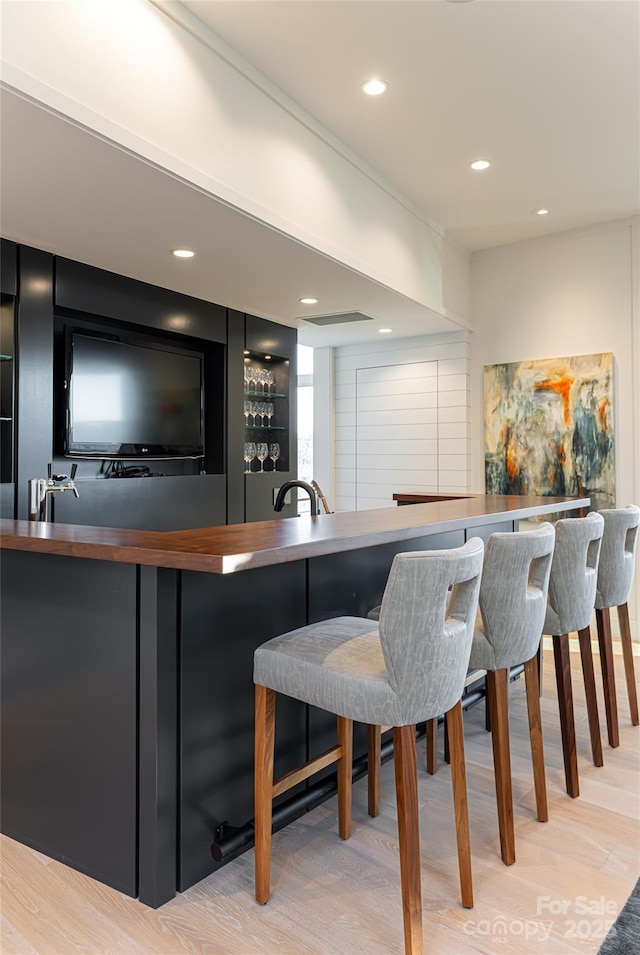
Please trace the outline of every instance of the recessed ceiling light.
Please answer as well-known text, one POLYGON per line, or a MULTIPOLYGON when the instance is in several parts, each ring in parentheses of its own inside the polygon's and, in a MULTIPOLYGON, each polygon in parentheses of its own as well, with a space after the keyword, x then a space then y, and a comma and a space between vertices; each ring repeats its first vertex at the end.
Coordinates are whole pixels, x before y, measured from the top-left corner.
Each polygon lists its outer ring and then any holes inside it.
POLYGON ((247 356, 250 354, 250 351, 245 349, 243 352, 244 355, 247 356))
POLYGON ((475 160, 470 165, 472 169, 478 171, 487 169, 490 165, 490 162, 486 160, 475 160))
POLYGON ((179 258, 192 258, 197 254, 193 251, 188 249, 171 249, 171 254, 179 258))
POLYGON ((313 305, 318 303, 318 299, 311 297, 304 297, 299 300, 301 304, 308 305, 313 305))
POLYGON ((380 328, 379 331, 379 333, 383 334, 387 334, 392 332, 394 330, 391 328, 380 328))
POLYGON ((361 86, 362 91, 369 96, 377 96, 387 91, 388 85, 386 81, 377 78, 373 78, 368 81, 364 82, 361 86))
POLYGON ((268 354, 265 354, 264 357, 265 360, 271 360, 272 356, 268 354))
POLYGON ((545 208, 539 208, 541 209, 534 210, 536 215, 543 216, 549 214, 549 210, 545 208))

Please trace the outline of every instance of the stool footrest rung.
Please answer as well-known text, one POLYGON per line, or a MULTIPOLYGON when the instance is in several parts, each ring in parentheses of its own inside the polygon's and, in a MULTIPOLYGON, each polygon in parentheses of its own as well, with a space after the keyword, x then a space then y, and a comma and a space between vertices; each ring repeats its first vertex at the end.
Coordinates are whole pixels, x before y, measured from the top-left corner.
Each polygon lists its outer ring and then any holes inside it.
POLYGON ((342 746, 336 746, 310 761, 299 767, 290 771, 274 781, 272 792, 274 798, 279 795, 287 791, 296 785, 327 766, 331 765, 342 757, 342 746))

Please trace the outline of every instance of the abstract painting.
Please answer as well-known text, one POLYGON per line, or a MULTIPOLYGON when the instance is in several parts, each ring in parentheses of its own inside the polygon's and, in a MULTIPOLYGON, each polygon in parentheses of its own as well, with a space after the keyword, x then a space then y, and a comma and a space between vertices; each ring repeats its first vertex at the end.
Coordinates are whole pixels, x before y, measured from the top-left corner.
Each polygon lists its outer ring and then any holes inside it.
POLYGON ((615 506, 614 432, 613 409, 613 353, 489 365, 484 368, 485 470, 485 493, 555 496, 590 496, 592 511, 615 506))

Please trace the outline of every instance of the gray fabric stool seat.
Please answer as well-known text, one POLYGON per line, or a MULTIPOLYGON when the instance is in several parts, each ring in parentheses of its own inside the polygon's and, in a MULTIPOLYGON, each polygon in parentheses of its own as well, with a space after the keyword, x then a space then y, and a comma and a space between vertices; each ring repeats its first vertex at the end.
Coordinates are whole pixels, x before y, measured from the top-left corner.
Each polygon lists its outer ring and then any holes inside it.
POLYGON ((256 687, 255 740, 255 798, 256 900, 264 904, 270 897, 270 859, 273 798, 335 761, 338 769, 338 827, 341 838, 349 838, 351 826, 352 722, 392 725, 393 731, 405 945, 406 955, 419 955, 423 952, 415 731, 416 723, 444 711, 450 721, 451 746, 455 770, 452 774, 463 906, 473 905, 463 737, 460 698, 468 665, 482 569, 483 543, 475 538, 462 547, 445 551, 405 553, 395 556, 385 590, 378 624, 363 618, 343 617, 304 627, 272 639, 254 651, 254 680, 256 687), (334 749, 273 781, 276 691, 337 715, 338 745, 334 749))
POLYGON ((574 518, 556 521, 556 538, 550 578, 548 599, 543 632, 553 637, 554 657, 559 706, 566 788, 569 795, 576 798, 579 794, 577 757, 569 649, 569 633, 578 632, 593 759, 596 767, 603 764, 591 643, 590 622, 595 600, 598 567, 604 524, 601 516, 592 512, 585 518, 574 518))
POLYGON ((475 628, 470 658, 470 668, 485 669, 493 748, 495 781, 502 860, 509 865, 515 862, 515 845, 508 720, 508 683, 510 668, 524 662, 537 817, 542 822, 548 818, 541 723, 537 661, 536 657, 542 634, 555 534, 552 525, 543 522, 536 531, 517 533, 498 533, 490 535, 485 555, 479 602, 481 617, 475 628))
POLYGON ((597 627, 604 689, 605 709, 609 744, 613 747, 619 746, 619 732, 610 619, 610 608, 617 607, 631 720, 633 725, 639 725, 638 705, 627 600, 630 592, 634 573, 635 555, 640 519, 640 508, 634 505, 624 508, 599 511, 604 520, 604 528, 595 602, 597 627))

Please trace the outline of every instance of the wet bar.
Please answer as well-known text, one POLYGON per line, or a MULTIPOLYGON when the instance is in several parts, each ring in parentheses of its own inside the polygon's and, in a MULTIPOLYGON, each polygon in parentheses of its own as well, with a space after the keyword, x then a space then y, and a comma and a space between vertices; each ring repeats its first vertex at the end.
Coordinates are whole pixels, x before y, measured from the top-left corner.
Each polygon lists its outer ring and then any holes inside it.
MULTIPOLYGON (((266 640, 290 629, 343 614, 361 616, 380 601, 393 556, 400 551, 450 548, 497 530, 517 530, 519 520, 583 508, 589 500, 476 495, 411 506, 177 531, 160 532, 2 520, 2 720, 3 832, 156 908, 197 882, 249 847, 253 806, 253 650, 266 640)), ((275 772, 281 774, 325 750, 333 738, 333 718, 311 707, 286 699, 280 712, 275 772)), ((331 778, 309 797, 303 782, 275 808, 282 825, 334 792, 331 778)), ((355 772, 363 772, 367 729, 357 726, 354 747, 355 772)))

